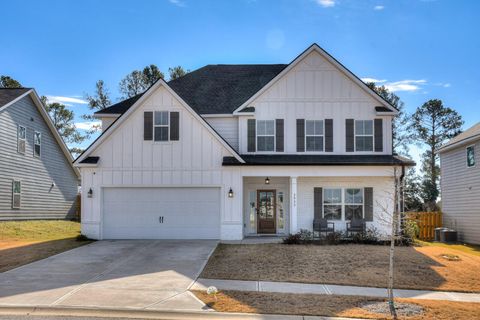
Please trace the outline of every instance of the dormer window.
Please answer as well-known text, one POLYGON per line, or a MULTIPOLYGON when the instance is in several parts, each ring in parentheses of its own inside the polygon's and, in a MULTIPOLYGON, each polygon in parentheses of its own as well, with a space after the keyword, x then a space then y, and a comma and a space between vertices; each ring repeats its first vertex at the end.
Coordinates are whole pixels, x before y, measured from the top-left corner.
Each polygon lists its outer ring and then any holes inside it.
POLYGON ((373 151, 373 143, 374 139, 373 130, 373 120, 355 120, 355 151, 373 151))
POLYGON ((257 151, 261 152, 264 151, 275 151, 275 120, 257 120, 257 151))

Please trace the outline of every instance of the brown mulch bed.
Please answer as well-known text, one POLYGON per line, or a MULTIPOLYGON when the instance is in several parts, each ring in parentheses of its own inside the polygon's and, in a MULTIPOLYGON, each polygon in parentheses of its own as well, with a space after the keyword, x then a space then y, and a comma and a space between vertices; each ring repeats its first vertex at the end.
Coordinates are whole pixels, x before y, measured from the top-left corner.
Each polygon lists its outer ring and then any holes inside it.
MULTIPOLYGON (((301 315, 340 317, 355 317, 373 319, 387 319, 391 317, 373 313, 361 308, 367 303, 384 301, 383 299, 358 296, 345 296, 277 293, 254 292, 222 291, 217 296, 217 300, 201 291, 194 291, 195 296, 217 311, 226 312, 301 315)), ((402 315, 401 319, 418 320, 436 319, 441 320, 453 319, 462 320, 478 319, 479 303, 470 303, 424 300, 398 299, 397 302, 419 305, 424 309, 424 314, 408 317, 402 315)))
POLYGON ((90 243, 90 241, 77 241, 76 238, 70 238, 68 239, 42 241, 0 240, 0 273, 41 259, 90 243))
MULTIPOLYGON (((388 246, 362 245, 353 244, 332 246, 271 244, 251 245, 230 245, 222 244, 218 246, 201 275, 202 278, 249 280, 280 281, 307 283, 319 283, 379 287, 387 287, 388 259, 388 246)), ((467 292, 480 292, 480 278, 477 273, 480 265, 480 256, 473 255, 456 250, 440 247, 395 247, 395 287, 407 289, 422 289, 467 292), (446 254, 453 254, 459 257, 460 261, 450 261, 441 257, 446 254)))

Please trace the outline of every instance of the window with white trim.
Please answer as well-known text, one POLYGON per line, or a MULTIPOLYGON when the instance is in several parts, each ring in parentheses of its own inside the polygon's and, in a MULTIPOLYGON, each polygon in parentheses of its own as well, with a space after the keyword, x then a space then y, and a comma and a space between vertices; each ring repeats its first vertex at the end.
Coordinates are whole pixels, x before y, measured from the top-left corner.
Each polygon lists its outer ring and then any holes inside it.
POLYGON ((169 112, 167 111, 155 111, 154 114, 154 141, 169 141, 169 112))
POLYGON ((358 219, 362 219, 364 215, 363 189, 357 188, 349 188, 345 190, 345 220, 352 220, 352 218, 358 219))
POLYGON ((257 151, 275 151, 275 120, 257 120, 256 124, 257 124, 256 132, 257 134, 257 151))
POLYGON ((34 144, 33 153, 35 157, 40 157, 41 153, 41 133, 37 131, 35 131, 34 134, 34 144))
POLYGON ((373 120, 355 120, 355 151, 373 151, 373 143, 374 139, 373 128, 373 120))
POLYGON ((24 126, 18 125, 17 130, 17 151, 22 154, 26 153, 25 152, 26 146, 26 129, 24 126))
POLYGON ((13 180, 12 185, 12 208, 15 209, 19 209, 21 206, 21 181, 19 180, 13 180))
POLYGON ((324 151, 324 120, 305 120, 305 143, 306 151, 324 151))
POLYGON ((466 149, 467 163, 467 167, 474 167, 475 165, 475 159, 474 146, 468 146, 466 149))
POLYGON ((333 188, 329 189, 325 188, 323 196, 323 218, 330 220, 342 220, 342 188, 333 188))
POLYGON ((342 220, 349 221, 353 218, 362 219, 364 218, 364 188, 323 188, 323 218, 330 220, 342 220))

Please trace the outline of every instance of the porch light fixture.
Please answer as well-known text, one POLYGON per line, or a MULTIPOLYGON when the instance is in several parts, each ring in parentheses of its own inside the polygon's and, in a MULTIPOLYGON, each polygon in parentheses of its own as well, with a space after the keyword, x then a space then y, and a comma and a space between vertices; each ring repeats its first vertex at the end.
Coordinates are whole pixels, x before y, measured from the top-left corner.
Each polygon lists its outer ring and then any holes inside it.
POLYGON ((270 180, 269 177, 266 177, 265 182, 265 184, 268 184, 266 185, 270 184, 270 180))
POLYGON ((234 196, 232 188, 230 188, 228 193, 228 197, 231 198, 233 198, 233 194, 234 196))
POLYGON ((92 198, 93 196, 93 191, 91 187, 87 193, 87 196, 88 198, 92 198))

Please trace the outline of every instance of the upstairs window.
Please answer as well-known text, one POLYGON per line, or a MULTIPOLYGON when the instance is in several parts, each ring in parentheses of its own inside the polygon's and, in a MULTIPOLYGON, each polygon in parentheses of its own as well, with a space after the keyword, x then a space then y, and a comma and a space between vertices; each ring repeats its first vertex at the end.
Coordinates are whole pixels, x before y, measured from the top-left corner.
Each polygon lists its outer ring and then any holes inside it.
POLYGON ((12 184, 12 208, 15 209, 19 209, 21 206, 21 181, 19 180, 14 180, 12 184))
POLYGON ((475 159, 474 146, 470 146, 466 148, 467 158, 467 167, 474 167, 475 165, 475 159))
POLYGON ((17 128, 17 151, 22 154, 25 154, 26 144, 26 128, 20 125, 17 128))
POLYGON ((257 151, 275 151, 275 120, 257 120, 257 126, 256 130, 257 134, 257 151))
POLYGON ((305 141, 306 151, 324 151, 324 120, 305 120, 305 141))
POLYGON ((373 151, 373 137, 374 139, 373 130, 373 120, 355 120, 355 151, 373 151))
POLYGON ((154 141, 169 141, 169 112, 167 111, 155 111, 154 116, 154 141))
POLYGON ((34 133, 34 150, 33 150, 35 158, 36 157, 40 157, 41 153, 41 133, 36 131, 34 133))

